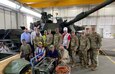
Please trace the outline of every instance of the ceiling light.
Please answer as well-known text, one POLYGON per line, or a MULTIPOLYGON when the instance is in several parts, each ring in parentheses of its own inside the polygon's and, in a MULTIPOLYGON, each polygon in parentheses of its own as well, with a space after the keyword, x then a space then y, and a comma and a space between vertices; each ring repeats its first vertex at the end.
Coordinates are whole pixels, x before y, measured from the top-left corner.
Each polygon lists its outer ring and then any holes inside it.
POLYGON ((33 11, 24 7, 22 7, 19 9, 23 12, 36 16, 41 18, 41 14, 33 11))
POLYGON ((36 12, 32 10, 22 6, 21 9, 19 4, 18 6, 17 4, 12 2, 8 0, 2 0, 1 2, 0 0, 0 4, 1 4, 8 7, 12 8, 17 10, 18 9, 20 8, 20 11, 30 14, 37 17, 41 18, 41 14, 36 12))

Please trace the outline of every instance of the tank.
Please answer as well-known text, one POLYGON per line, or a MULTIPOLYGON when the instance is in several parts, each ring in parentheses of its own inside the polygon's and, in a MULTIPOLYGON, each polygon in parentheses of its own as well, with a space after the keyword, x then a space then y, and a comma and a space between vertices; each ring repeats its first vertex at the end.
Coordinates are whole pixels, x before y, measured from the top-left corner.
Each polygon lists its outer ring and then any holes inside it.
POLYGON ((41 13, 42 15, 41 20, 35 23, 34 25, 37 26, 39 25, 42 32, 44 30, 51 29, 53 32, 55 28, 59 28, 61 33, 62 31, 63 33, 63 28, 66 27, 68 27, 69 31, 74 30, 77 32, 77 31, 85 29, 83 28, 85 27, 74 26, 74 23, 79 21, 93 13, 98 10, 114 2, 115 0, 104 0, 106 1, 98 5, 90 10, 83 12, 82 12, 79 14, 73 19, 68 22, 67 21, 67 20, 62 21, 64 20, 60 17, 56 18, 57 19, 57 23, 54 23, 50 20, 49 19, 53 16, 51 14, 47 14, 47 12, 43 12, 41 13), (44 26, 43 24, 44 22, 44 26))

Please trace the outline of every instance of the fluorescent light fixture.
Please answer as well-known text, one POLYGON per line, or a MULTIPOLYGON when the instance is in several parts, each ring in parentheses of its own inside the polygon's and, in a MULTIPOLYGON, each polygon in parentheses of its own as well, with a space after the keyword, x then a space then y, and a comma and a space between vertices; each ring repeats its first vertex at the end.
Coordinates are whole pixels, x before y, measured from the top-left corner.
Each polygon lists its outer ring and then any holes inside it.
MULTIPOLYGON (((20 6, 8 0, 4 0, 0 1, 0 3, 6 6, 14 9, 18 9, 20 6)), ((33 11, 33 10, 26 8, 22 6, 20 10, 23 12, 30 14, 37 17, 41 18, 41 14, 33 11)))
POLYGON ((19 9, 23 12, 36 16, 41 18, 41 14, 33 11, 24 7, 22 7, 19 9))
POLYGON ((8 0, 3 0, 1 1, 0 2, 0 3, 12 8, 16 9, 16 8, 20 6, 8 0))

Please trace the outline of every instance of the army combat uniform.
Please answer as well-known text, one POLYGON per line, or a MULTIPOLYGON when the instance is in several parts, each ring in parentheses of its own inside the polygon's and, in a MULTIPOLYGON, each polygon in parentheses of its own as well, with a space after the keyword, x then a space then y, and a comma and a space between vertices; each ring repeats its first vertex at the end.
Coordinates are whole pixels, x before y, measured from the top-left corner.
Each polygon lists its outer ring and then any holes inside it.
POLYGON ((48 47, 53 43, 53 35, 52 34, 48 34, 46 37, 47 48, 48 47))
POLYGON ((34 48, 36 49, 38 42, 43 42, 43 38, 40 36, 36 36, 34 40, 33 39, 34 43, 34 48))
MULTIPOLYGON (((90 51, 91 53, 91 49, 89 48, 87 52, 87 65, 89 65, 89 62, 91 58, 90 51)), ((89 40, 90 43, 90 34, 86 34, 86 35, 89 40)))
POLYGON ((47 30, 45 30, 44 33, 43 37, 42 35, 43 41, 43 46, 46 47, 47 45, 47 30))
POLYGON ((54 39, 53 43, 56 49, 58 49, 60 44, 61 44, 62 38, 61 34, 59 33, 60 34, 56 34, 54 35, 54 39))
POLYGON ((91 48, 91 53, 90 51, 91 61, 92 69, 95 69, 97 67, 98 59, 99 50, 101 46, 101 40, 102 42, 100 35, 95 32, 91 34, 90 35, 91 48))
POLYGON ((90 44, 89 39, 85 36, 80 35, 82 36, 78 39, 80 39, 79 46, 79 59, 80 57, 81 66, 87 67, 85 66, 87 66, 87 52, 90 47, 90 44))
POLYGON ((78 39, 76 35, 72 36, 71 35, 70 47, 71 59, 74 66, 76 62, 76 54, 78 46, 78 39))

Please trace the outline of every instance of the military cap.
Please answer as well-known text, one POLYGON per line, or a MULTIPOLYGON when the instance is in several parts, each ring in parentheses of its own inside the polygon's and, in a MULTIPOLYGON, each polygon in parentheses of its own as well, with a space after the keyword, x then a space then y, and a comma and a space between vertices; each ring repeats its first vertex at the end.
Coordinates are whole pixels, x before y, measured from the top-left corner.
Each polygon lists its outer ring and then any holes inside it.
POLYGON ((50 45, 50 48, 54 47, 54 45, 50 45))

